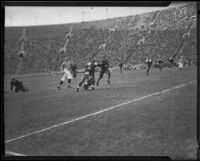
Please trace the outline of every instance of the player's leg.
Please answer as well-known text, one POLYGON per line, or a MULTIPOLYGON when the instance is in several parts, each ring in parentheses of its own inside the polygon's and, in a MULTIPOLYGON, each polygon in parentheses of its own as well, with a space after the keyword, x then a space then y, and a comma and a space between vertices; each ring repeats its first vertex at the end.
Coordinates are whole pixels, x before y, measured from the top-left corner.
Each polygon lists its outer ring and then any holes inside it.
POLYGON ((101 69, 99 75, 99 77, 97 81, 97 87, 99 85, 99 81, 103 78, 103 75, 105 71, 101 69))
POLYGON ((147 66, 146 75, 147 77, 149 74, 150 68, 151 67, 147 66))
POLYGON ((90 84, 92 88, 93 91, 95 87, 95 78, 93 74, 90 79, 90 84))
POLYGON ((15 92, 18 93, 19 91, 19 86, 16 86, 15 88, 15 92))
POLYGON ((73 79, 72 73, 71 72, 67 70, 66 73, 68 82, 66 83, 68 83, 67 87, 70 88, 71 88, 71 84, 70 84, 72 79, 73 79))
POLYGON ((162 67, 160 63, 159 66, 159 71, 161 71, 162 67))
POLYGON ((110 86, 110 83, 111 73, 109 69, 106 69, 105 73, 108 75, 108 78, 107 82, 110 86))
POLYGON ((84 74, 84 75, 82 79, 77 88, 77 91, 79 91, 79 89, 86 80, 87 80, 88 74, 84 74))
POLYGON ((57 87, 60 91, 60 86, 62 85, 64 81, 67 77, 66 73, 65 72, 63 76, 60 81, 60 82, 57 86, 57 87))

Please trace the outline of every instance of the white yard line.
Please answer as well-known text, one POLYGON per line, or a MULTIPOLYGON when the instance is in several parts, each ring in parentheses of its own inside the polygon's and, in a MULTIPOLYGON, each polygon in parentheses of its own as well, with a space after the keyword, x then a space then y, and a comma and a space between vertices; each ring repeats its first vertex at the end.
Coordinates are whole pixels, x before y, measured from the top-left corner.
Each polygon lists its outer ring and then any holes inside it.
POLYGON ((96 112, 95 113, 91 113, 74 119, 58 124, 42 129, 37 131, 31 132, 21 136, 11 139, 5 141, 5 143, 9 143, 26 137, 41 133, 54 128, 61 126, 77 121, 87 118, 91 116, 97 115, 102 113, 119 107, 125 105, 138 101, 142 100, 143 99, 157 95, 170 91, 174 89, 180 88, 186 86, 188 84, 194 83, 197 80, 189 82, 188 83, 177 86, 175 86, 171 88, 163 90, 159 92, 157 92, 141 97, 128 101, 124 103, 113 106, 96 112))
POLYGON ((13 156, 26 156, 26 155, 14 152, 9 151, 5 151, 5 154, 13 156))

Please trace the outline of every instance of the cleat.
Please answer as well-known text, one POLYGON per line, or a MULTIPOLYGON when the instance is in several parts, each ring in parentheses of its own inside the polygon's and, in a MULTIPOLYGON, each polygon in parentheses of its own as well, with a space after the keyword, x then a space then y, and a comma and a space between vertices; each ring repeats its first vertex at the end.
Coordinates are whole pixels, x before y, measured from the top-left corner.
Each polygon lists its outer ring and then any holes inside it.
POLYGON ((99 83, 97 81, 96 86, 99 86, 99 83))
POLYGON ((108 81, 107 82, 110 86, 110 81, 108 81))

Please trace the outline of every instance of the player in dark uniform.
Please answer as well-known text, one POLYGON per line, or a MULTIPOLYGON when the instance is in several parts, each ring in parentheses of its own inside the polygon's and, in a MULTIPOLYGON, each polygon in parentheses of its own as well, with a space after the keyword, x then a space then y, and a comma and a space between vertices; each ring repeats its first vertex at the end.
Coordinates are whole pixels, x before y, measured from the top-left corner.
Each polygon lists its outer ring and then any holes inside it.
POLYGON ((120 73, 122 73, 123 65, 125 63, 121 62, 119 64, 120 69, 120 73))
POLYGON ((28 91, 28 88, 24 87, 23 83, 20 81, 13 78, 10 83, 11 87, 11 93, 13 90, 13 86, 15 89, 14 91, 17 92, 21 91, 24 92, 28 91))
POLYGON ((147 70, 146 71, 146 76, 150 75, 149 74, 150 69, 152 65, 152 60, 150 59, 146 59, 145 62, 147 70))
POLYGON ((163 67, 164 61, 160 58, 156 61, 158 62, 159 70, 160 70, 160 72, 163 67))
POLYGON ((77 74, 77 65, 76 64, 72 62, 71 67, 71 72, 74 79, 75 81, 77 74))
POLYGON ((106 56, 104 56, 100 64, 99 65, 100 69, 99 76, 97 83, 97 87, 99 85, 99 81, 103 78, 104 73, 106 73, 108 75, 108 79, 107 82, 110 86, 110 81, 111 73, 109 69, 109 63, 107 58, 106 60, 106 56))
POLYGON ((169 63, 169 67, 171 70, 174 62, 174 59, 171 55, 168 59, 169 63))
POLYGON ((92 86, 93 91, 94 90, 95 82, 95 69, 98 65, 95 61, 95 60, 90 61, 92 62, 87 63, 85 70, 84 75, 82 79, 77 88, 77 92, 78 92, 80 87, 81 87, 83 83, 85 83, 84 85, 84 89, 85 89, 87 90, 89 86, 92 86))

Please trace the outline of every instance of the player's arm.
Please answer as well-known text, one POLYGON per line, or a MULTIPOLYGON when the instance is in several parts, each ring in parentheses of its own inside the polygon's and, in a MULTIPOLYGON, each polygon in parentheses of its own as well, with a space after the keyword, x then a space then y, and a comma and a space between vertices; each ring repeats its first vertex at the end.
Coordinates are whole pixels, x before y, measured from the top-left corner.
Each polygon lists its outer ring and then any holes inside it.
POLYGON ((60 67, 60 68, 61 73, 64 69, 65 62, 63 62, 60 67))

